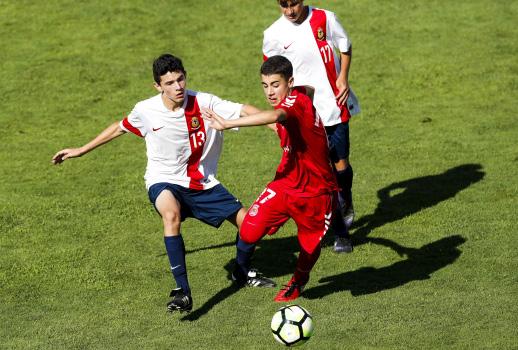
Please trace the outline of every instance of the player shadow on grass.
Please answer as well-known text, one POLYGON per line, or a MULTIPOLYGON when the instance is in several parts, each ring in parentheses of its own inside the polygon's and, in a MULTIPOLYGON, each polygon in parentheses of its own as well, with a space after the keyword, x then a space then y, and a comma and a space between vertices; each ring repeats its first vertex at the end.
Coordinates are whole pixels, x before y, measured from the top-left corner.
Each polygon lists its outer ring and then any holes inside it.
MULTIPOLYGON (((296 236, 279 238, 266 238, 260 241, 254 254, 252 262, 252 266, 258 268, 266 276, 273 278, 289 275, 294 271, 295 266, 299 249, 298 241, 296 236)), ((230 275, 235 265, 234 259, 231 259, 224 267, 227 272, 227 277, 229 280, 230 285, 217 292, 202 305, 181 319, 183 321, 195 321, 207 313, 215 306, 219 303, 230 297, 241 289, 230 281, 230 275)), ((201 248, 188 251, 189 254, 208 249, 235 247, 235 241, 207 247, 201 248)), ((257 288, 257 293, 263 293, 266 291, 261 288, 257 288)))
POLYGON ((309 299, 317 299, 335 293, 349 290, 353 296, 357 296, 375 293, 401 286, 412 281, 429 279, 432 273, 451 264, 460 256, 461 252, 458 247, 466 241, 461 235, 453 235, 425 245, 418 249, 412 248, 403 248, 407 259, 382 268, 367 267, 361 268, 355 271, 351 271, 323 278, 318 281, 322 284, 304 291, 303 297, 309 299))
MULTIPOLYGON (((186 316, 182 317, 181 321, 196 321, 201 317, 206 314, 216 305, 240 290, 242 288, 232 282, 228 287, 224 288, 218 292, 213 296, 206 301, 201 307, 197 308, 186 316)), ((226 264, 225 269, 230 272, 233 265, 233 260, 232 260, 226 264)))
MULTIPOLYGON (((461 252, 456 248, 466 240, 460 236, 451 236, 426 245, 418 249, 405 247, 389 239, 368 236, 373 230, 384 225, 401 219, 453 197, 460 191, 481 180, 485 175, 480 164, 465 164, 450 169, 441 174, 416 178, 395 183, 378 191, 379 203, 374 213, 363 217, 356 221, 353 228, 357 228, 352 236, 355 246, 369 242, 389 247, 402 256, 407 255, 407 259, 386 267, 377 269, 369 267, 321 279, 320 282, 326 284, 307 290, 303 295, 308 298, 318 298, 331 293, 350 290, 353 295, 369 294, 403 285, 411 281, 430 278, 430 274, 455 261, 461 252)), ((296 236, 261 240, 254 256, 254 266, 259 268, 266 276, 273 278, 292 274, 295 265, 299 248, 296 236)), ((218 292, 201 306, 181 319, 193 321, 207 313, 216 305, 240 290, 238 286, 231 284, 218 292)), ((235 247, 235 241, 186 251, 189 254, 212 249, 235 247)), ((233 267, 232 259, 225 267, 228 273, 233 267)), ((329 245, 333 236, 331 232, 325 240, 329 245)))
POLYGON ((401 255, 405 248, 390 240, 381 238, 373 238, 367 237, 372 231, 386 224, 397 221, 430 207, 455 196, 458 192, 483 179, 485 175, 480 164, 465 164, 447 170, 441 174, 415 178, 394 183, 378 191, 379 203, 374 213, 362 217, 353 224, 353 230, 352 239, 355 247, 368 242, 385 246, 393 249, 401 255))
MULTIPOLYGON (((265 275, 269 277, 280 277, 292 273, 296 263, 299 251, 298 239, 294 234, 286 237, 277 237, 285 234, 281 233, 271 237, 267 236, 258 242, 256 250, 252 258, 252 267, 257 268, 265 275)), ((235 253, 235 240, 232 241, 210 246, 203 247, 194 249, 186 250, 186 254, 193 254, 201 251, 224 248, 232 248, 235 253)), ((225 265, 225 269, 229 278, 234 266, 234 258, 225 265)))

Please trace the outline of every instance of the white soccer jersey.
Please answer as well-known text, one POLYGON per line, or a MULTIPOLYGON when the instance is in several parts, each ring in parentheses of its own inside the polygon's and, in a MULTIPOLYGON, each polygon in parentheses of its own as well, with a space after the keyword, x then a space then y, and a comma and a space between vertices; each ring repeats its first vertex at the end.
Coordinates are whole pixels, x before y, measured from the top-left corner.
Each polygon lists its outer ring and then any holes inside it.
POLYGON ((173 112, 165 107, 160 94, 136 104, 131 113, 119 123, 122 129, 144 138, 146 143, 148 161, 145 176, 145 180, 147 189, 154 184, 161 182, 166 182, 197 190, 202 190, 211 188, 220 183, 216 178, 217 167, 223 144, 223 132, 215 130, 205 123, 200 112, 200 108, 210 108, 225 119, 238 119, 243 105, 223 100, 211 94, 186 90, 186 97, 182 108, 173 112))
POLYGON ((309 15, 302 24, 295 24, 286 19, 283 15, 268 28, 264 31, 263 46, 263 54, 265 59, 275 55, 282 55, 290 60, 294 69, 295 86, 307 85, 313 87, 315 91, 313 103, 325 126, 331 126, 348 120, 351 112, 356 112, 359 107, 353 93, 345 108, 340 108, 337 104, 335 96, 337 92, 336 81, 340 68, 339 56, 335 53, 335 48, 342 52, 350 51, 351 43, 345 30, 336 18, 335 13, 325 10, 309 7, 309 15))

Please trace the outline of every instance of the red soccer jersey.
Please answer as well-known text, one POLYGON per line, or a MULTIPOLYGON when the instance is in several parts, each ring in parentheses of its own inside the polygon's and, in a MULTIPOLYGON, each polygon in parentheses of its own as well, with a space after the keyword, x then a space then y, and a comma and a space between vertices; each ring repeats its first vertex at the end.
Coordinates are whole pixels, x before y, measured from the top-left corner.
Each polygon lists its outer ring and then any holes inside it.
POLYGON ((328 143, 326 133, 322 121, 316 113, 311 100, 305 93, 305 88, 296 87, 275 109, 284 109, 287 114, 286 120, 277 124, 277 132, 280 138, 280 144, 284 151, 281 161, 276 173, 275 181, 281 181, 285 187, 287 192, 309 197, 332 192, 338 189, 328 155, 328 143))

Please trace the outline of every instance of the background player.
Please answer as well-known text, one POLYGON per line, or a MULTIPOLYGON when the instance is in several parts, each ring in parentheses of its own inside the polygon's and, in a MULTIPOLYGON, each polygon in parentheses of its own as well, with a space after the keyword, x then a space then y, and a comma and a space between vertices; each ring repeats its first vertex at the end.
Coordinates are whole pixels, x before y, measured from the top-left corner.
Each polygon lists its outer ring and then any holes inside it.
MULTIPOLYGON (((153 62, 154 85, 159 94, 136 104, 131 113, 121 121, 112 124, 91 141, 80 148, 64 149, 56 153, 52 159, 53 164, 59 164, 70 158, 79 157, 127 132, 132 133, 145 139, 147 151, 147 166, 145 176, 146 186, 150 200, 162 218, 164 230, 164 241, 172 272, 178 288, 172 290, 170 295, 173 299, 166 305, 169 311, 190 311, 192 307, 192 298, 187 276, 184 241, 180 232, 181 221, 188 217, 193 217, 214 227, 219 227, 225 219, 239 228, 246 212, 239 201, 224 188, 215 177, 223 140, 222 132, 213 129, 204 123, 200 113, 200 108, 212 108, 225 118, 234 119, 259 111, 255 107, 222 100, 214 95, 186 90, 186 72, 180 59, 170 54, 163 54, 153 62)), ((272 287, 276 284, 253 270, 238 282, 258 287, 272 287)), ((238 236, 238 244, 248 251, 253 251, 253 247, 240 241, 238 236)))
POLYGON ((348 80, 352 51, 352 47, 348 35, 332 12, 304 5, 304 0, 277 0, 283 15, 264 31, 263 44, 263 54, 265 59, 274 55, 282 55, 288 58, 294 66, 295 85, 308 85, 315 88, 313 103, 326 128, 330 146, 330 155, 335 167, 338 184, 340 188, 341 210, 344 222, 336 214, 333 223, 335 234, 334 252, 351 252, 353 248, 348 232, 354 217, 351 188, 352 188, 353 170, 349 161, 349 117, 359 111, 359 106, 353 93, 350 89, 348 80))
MULTIPOLYGON (((297 225, 300 250, 294 274, 286 286, 275 297, 275 301, 286 301, 296 299, 308 281, 310 272, 320 255, 321 241, 327 230, 332 217, 334 192, 337 188, 336 180, 328 157, 328 144, 324 127, 314 108, 311 100, 304 92, 304 88, 293 88, 294 80, 292 76, 293 69, 289 60, 281 56, 273 56, 265 61, 261 68, 262 85, 268 102, 276 109, 272 111, 265 111, 243 118, 230 120, 221 118, 215 110, 202 110, 204 117, 211 121, 211 126, 219 130, 240 126, 262 125, 276 122, 276 129, 281 141, 281 146, 284 152, 274 180, 270 182, 248 211, 241 227, 240 234, 243 243, 254 244, 267 234, 272 234, 291 217, 297 225)), ((241 249, 240 263, 245 272, 250 263, 251 253, 247 255, 241 249)))

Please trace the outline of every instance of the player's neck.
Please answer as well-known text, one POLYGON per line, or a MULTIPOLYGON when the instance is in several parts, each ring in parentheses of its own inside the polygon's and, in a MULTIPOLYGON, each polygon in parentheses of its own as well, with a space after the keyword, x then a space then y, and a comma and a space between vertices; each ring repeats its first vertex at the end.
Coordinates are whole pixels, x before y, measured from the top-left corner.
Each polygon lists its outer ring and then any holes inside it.
POLYGON ((184 103, 184 99, 183 99, 180 101, 174 101, 169 98, 163 93, 162 92, 161 98, 165 107, 169 110, 173 111, 174 112, 178 110, 182 107, 184 103))

